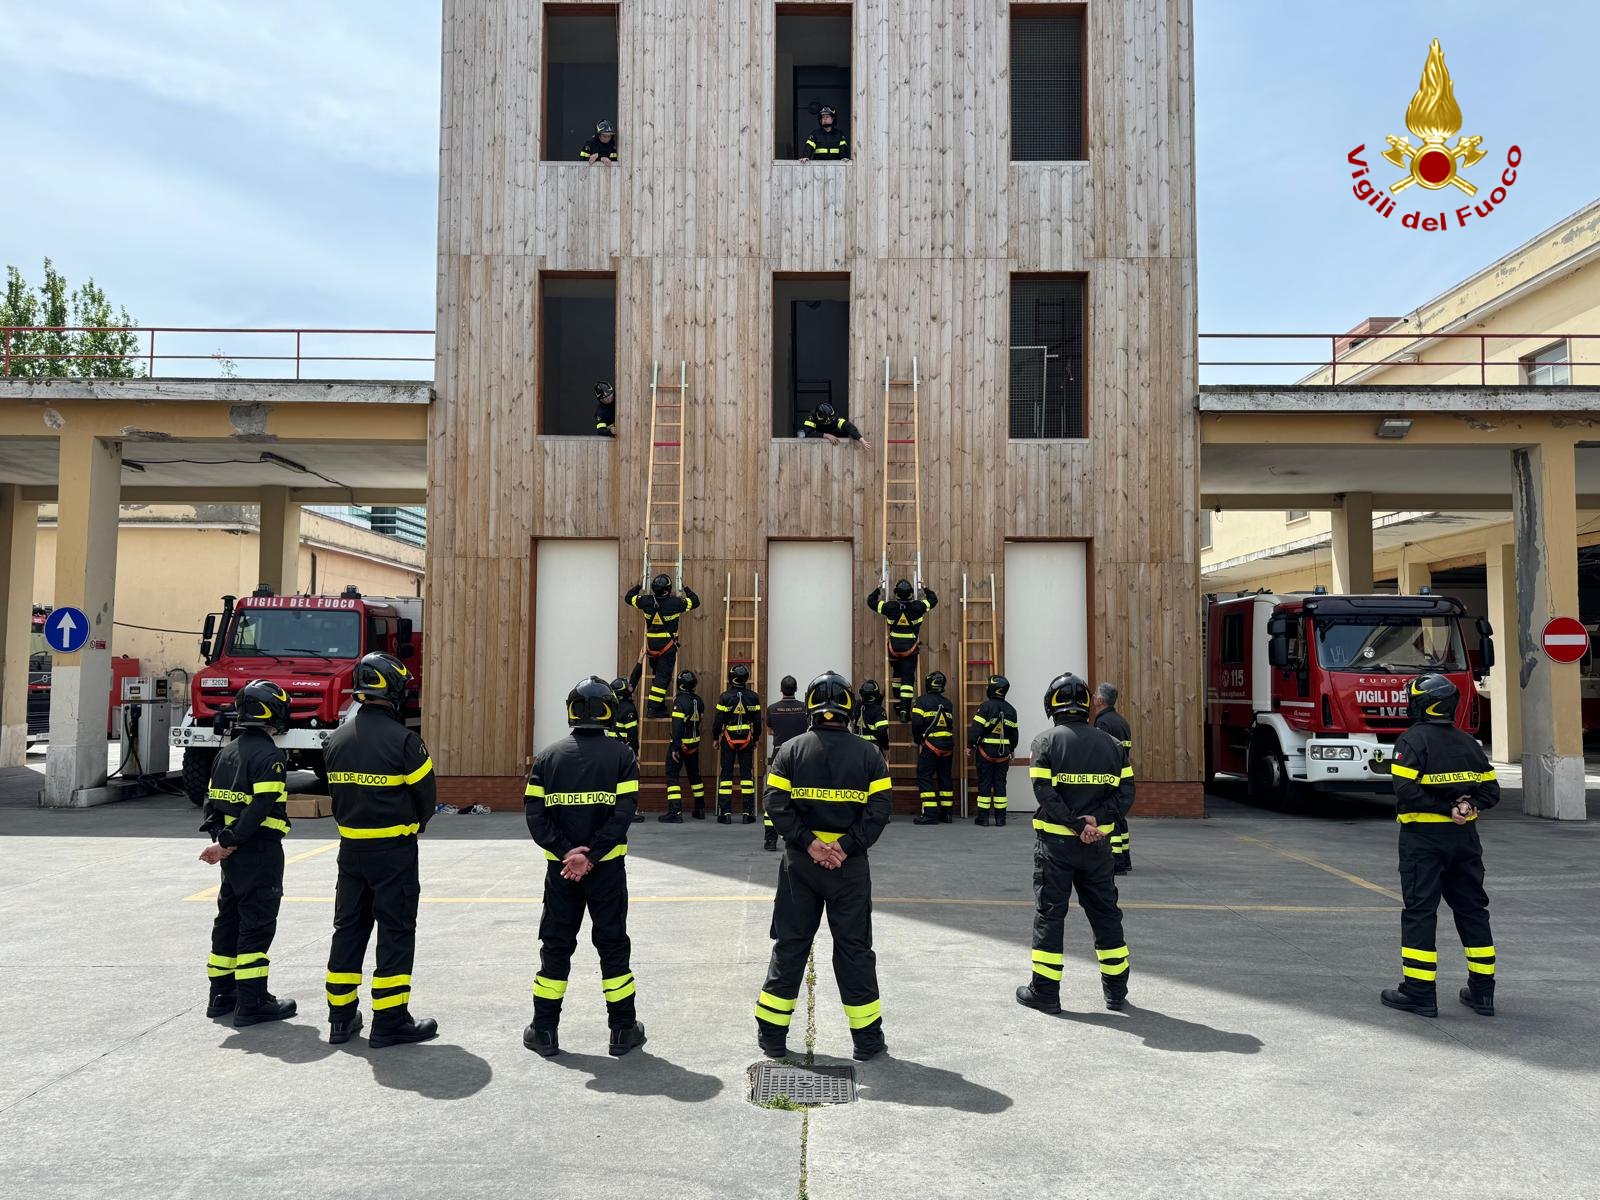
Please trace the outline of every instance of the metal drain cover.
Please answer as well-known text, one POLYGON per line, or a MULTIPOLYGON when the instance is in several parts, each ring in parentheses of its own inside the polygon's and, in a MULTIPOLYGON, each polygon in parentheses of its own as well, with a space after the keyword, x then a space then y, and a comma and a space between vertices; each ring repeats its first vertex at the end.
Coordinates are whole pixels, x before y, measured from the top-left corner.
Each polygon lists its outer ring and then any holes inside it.
POLYGON ((782 1063, 763 1063, 753 1066, 750 1074, 752 1103, 765 1106, 784 1101, 797 1106, 812 1106, 846 1104, 856 1100, 856 1069, 848 1066, 798 1066, 782 1063))

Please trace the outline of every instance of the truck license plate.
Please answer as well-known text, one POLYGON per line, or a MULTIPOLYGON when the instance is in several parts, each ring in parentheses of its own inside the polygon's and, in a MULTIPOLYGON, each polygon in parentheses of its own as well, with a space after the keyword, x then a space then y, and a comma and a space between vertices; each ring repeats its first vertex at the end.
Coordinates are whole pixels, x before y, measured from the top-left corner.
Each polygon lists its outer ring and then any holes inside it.
POLYGON ((229 682, 227 678, 223 677, 205 677, 200 680, 202 688, 225 688, 229 686, 229 682))

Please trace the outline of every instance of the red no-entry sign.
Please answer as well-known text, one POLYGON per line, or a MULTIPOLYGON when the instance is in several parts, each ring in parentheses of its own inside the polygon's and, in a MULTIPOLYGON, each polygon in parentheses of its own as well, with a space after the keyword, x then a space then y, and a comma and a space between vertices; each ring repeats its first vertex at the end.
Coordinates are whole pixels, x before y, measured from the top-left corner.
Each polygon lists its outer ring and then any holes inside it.
POLYGON ((1589 634, 1580 621, 1570 617, 1557 617, 1550 620, 1544 628, 1542 636, 1542 646, 1548 657, 1558 663, 1567 664, 1576 663, 1587 653, 1590 642, 1589 634))

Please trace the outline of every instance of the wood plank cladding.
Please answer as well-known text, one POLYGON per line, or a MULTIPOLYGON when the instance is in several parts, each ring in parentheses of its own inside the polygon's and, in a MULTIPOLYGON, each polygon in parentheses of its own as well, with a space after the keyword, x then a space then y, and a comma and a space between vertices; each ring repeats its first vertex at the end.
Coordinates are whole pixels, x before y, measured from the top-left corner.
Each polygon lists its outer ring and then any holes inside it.
MULTIPOLYGON (((1118 683, 1140 739, 1139 771, 1152 781, 1200 778, 1193 140, 1191 0, 1088 0, 1086 162, 1010 163, 1009 7, 1003 0, 859 0, 853 7, 852 163, 774 162, 775 5, 769 0, 620 0, 618 166, 539 162, 543 4, 444 0, 437 373, 431 435, 427 717, 430 748, 444 775, 511 776, 524 770, 530 733, 530 554, 538 537, 618 537, 624 580, 637 576, 641 557, 650 362, 688 360, 686 577, 708 604, 687 622, 683 665, 719 676, 723 579, 763 572, 769 538, 851 539, 860 594, 877 583, 881 485, 879 453, 772 438, 772 297, 775 272, 848 272, 851 304, 851 417, 878 441, 885 354, 901 376, 920 365, 925 576, 946 601, 927 623, 924 662, 958 677, 960 572, 1000 574, 1008 537, 1088 540, 1092 663, 1067 665, 1118 683), (617 441, 535 435, 540 273, 614 271, 617 282, 617 441), (1085 441, 1007 441, 1010 281, 1015 273, 1074 273, 1086 279, 1085 441)), ((854 625, 857 678, 882 671, 882 626, 862 609, 854 625)), ((619 620, 624 646, 639 643, 638 615, 618 611, 542 618, 619 620)), ((783 12, 838 8, 799 0, 783 12)), ((1015 698, 1031 722, 1037 698, 1015 698)))

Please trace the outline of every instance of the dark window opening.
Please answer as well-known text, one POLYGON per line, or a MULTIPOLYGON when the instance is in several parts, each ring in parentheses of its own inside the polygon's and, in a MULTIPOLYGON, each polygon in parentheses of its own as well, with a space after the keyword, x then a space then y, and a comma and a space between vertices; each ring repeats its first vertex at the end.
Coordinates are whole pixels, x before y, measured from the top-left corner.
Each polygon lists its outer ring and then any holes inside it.
POLYGON ((777 276, 773 282, 773 399, 774 437, 798 437, 805 418, 822 402, 830 403, 838 415, 848 418, 850 359, 849 336, 849 278, 841 276, 777 276))
MULTIPOLYGON (((618 41, 616 9, 611 5, 577 6, 564 4, 546 6, 544 47, 545 93, 543 156, 544 161, 579 161, 581 151, 601 120, 617 125, 618 85, 618 41)), ((620 139, 628 132, 618 128, 615 136, 621 158, 620 139)))
MULTIPOLYGON (((616 276, 599 276, 546 276, 541 279, 541 352, 542 356, 540 433, 552 435, 595 435, 596 383, 615 383, 616 276)), ((618 388, 617 407, 625 403, 624 388, 618 388)))
POLYGON ((1084 142, 1085 51, 1085 20, 1082 8, 1059 5, 1012 4, 1010 28, 1011 160, 1016 161, 1080 161, 1086 158, 1084 142))
POLYGON ((1009 436, 1014 439, 1068 439, 1085 437, 1083 372, 1085 319, 1084 280, 1080 277, 1012 277, 1009 436))
MULTIPOLYGON (((850 123, 851 107, 852 20, 849 5, 816 5, 792 6, 779 5, 776 23, 776 59, 775 158, 793 160, 809 153, 807 141, 820 126, 819 113, 824 106, 835 109, 835 124, 853 148, 854 138, 850 123)), ((817 155, 812 161, 819 162, 851 157, 848 152, 838 155, 817 155)))
POLYGON ((1220 662, 1225 665, 1241 665, 1244 661, 1244 615, 1240 613, 1225 615, 1222 622, 1220 656, 1220 662))

